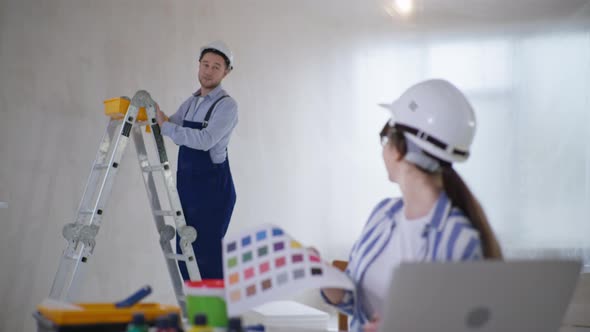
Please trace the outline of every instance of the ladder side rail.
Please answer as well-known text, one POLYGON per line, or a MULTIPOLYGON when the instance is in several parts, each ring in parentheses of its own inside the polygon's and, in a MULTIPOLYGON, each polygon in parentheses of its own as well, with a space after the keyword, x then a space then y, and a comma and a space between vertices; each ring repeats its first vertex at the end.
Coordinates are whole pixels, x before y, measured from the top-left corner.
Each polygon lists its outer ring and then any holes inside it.
POLYGON ((76 258, 64 256, 60 260, 59 266, 53 281, 49 296, 49 298, 62 301, 66 301, 69 289, 72 284, 72 279, 75 275, 74 271, 77 270, 77 266, 80 262, 76 258))
POLYGON ((192 244, 196 239, 198 235, 196 230, 192 226, 188 226, 185 219, 173 174, 170 167, 163 138, 160 127, 157 123, 154 104, 152 104, 146 109, 149 120, 152 125, 152 133, 158 152, 160 163, 163 167, 162 172, 164 178, 166 190, 170 204, 170 208, 175 211, 174 218, 174 222, 178 233, 181 251, 186 258, 185 262, 189 276, 192 281, 200 281, 201 277, 192 244))
POLYGON ((78 208, 78 212, 76 222, 81 223, 88 219, 88 215, 81 212, 88 211, 91 204, 91 200, 96 199, 96 188, 101 174, 102 176, 102 171, 96 167, 104 164, 108 154, 117 128, 121 123, 121 119, 110 119, 107 126, 107 130, 104 134, 96 154, 95 160, 93 164, 78 208))
POLYGON ((111 156, 109 161, 109 165, 107 169, 98 193, 96 203, 93 209, 93 213, 91 217, 90 224, 92 226, 100 227, 105 208, 111 193, 115 177, 118 171, 123 154, 124 153, 128 143, 132 128, 134 126, 139 108, 132 104, 130 104, 115 142, 111 156))
POLYGON ((142 170, 151 166, 149 160, 141 128, 139 126, 133 129, 133 139, 135 146, 142 175, 146 189, 148 199, 159 236, 159 241, 166 263, 178 304, 185 310, 186 306, 185 296, 183 286, 183 281, 175 258, 173 249, 170 241, 174 238, 175 230, 171 225, 166 225, 164 216, 154 214, 154 211, 162 210, 156 184, 154 180, 153 172, 147 172, 142 170))
POLYGON ((80 232, 88 219, 89 215, 82 212, 87 211, 91 201, 96 198, 96 186, 103 173, 96 169, 96 165, 103 164, 110 150, 111 144, 116 130, 121 121, 111 119, 101 140, 89 175, 85 187, 82 198, 80 201, 76 216, 75 225, 70 223, 65 225, 62 233, 67 241, 67 245, 63 252, 50 291, 49 297, 58 300, 66 300, 67 296, 70 291, 75 275, 80 263, 79 246, 84 246, 79 241, 80 232))
POLYGON ((122 156, 127 144, 131 130, 136 120, 136 116, 139 108, 131 104, 128 108, 126 115, 114 144, 112 153, 110 157, 108 166, 105 173, 97 195, 96 202, 92 210, 89 224, 82 227, 76 240, 76 245, 66 247, 68 252, 64 254, 65 257, 69 256, 73 259, 68 265, 69 270, 66 274, 63 288, 61 298, 70 301, 74 301, 77 294, 81 281, 79 275, 84 274, 88 259, 92 254, 96 243, 95 238, 98 233, 102 220, 105 207, 111 192, 115 176, 119 167, 122 156))

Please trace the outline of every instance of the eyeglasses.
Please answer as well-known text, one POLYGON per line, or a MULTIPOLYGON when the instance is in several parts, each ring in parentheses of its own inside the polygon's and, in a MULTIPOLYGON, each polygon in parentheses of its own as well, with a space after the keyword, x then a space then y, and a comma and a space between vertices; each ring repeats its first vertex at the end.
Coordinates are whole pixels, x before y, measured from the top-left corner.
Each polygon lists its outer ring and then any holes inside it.
POLYGON ((393 135, 397 130, 395 126, 391 126, 388 124, 386 124, 379 134, 380 138, 380 142, 381 146, 385 146, 389 143, 390 139, 389 140, 390 135, 393 135))

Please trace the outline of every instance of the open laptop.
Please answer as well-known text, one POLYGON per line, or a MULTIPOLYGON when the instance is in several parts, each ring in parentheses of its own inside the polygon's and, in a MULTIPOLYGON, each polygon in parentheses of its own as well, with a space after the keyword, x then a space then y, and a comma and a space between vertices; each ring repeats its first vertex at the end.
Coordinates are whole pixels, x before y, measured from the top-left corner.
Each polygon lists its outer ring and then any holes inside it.
POLYGON ((489 262, 441 263, 404 263, 395 269, 389 291, 389 296, 381 320, 379 332, 557 332, 575 288, 582 264, 575 261, 517 261, 489 262))

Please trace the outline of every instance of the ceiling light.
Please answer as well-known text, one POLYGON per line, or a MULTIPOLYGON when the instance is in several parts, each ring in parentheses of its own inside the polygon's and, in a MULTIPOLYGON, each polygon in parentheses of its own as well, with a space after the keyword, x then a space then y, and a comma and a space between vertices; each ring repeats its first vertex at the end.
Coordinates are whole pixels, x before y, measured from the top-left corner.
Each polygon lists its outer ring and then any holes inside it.
POLYGON ((393 9, 399 14, 403 16, 407 16, 411 14, 413 12, 414 8, 414 1, 412 0, 393 0, 393 9))

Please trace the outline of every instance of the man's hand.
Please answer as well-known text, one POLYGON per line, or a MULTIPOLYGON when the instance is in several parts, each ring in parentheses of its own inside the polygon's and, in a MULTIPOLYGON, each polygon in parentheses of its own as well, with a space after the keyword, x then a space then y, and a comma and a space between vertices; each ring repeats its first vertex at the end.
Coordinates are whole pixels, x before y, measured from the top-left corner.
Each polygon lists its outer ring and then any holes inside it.
POLYGON ((163 112, 160 109, 159 105, 157 103, 155 104, 156 110, 156 118, 157 122, 160 127, 164 124, 163 123, 169 120, 168 116, 163 112))

